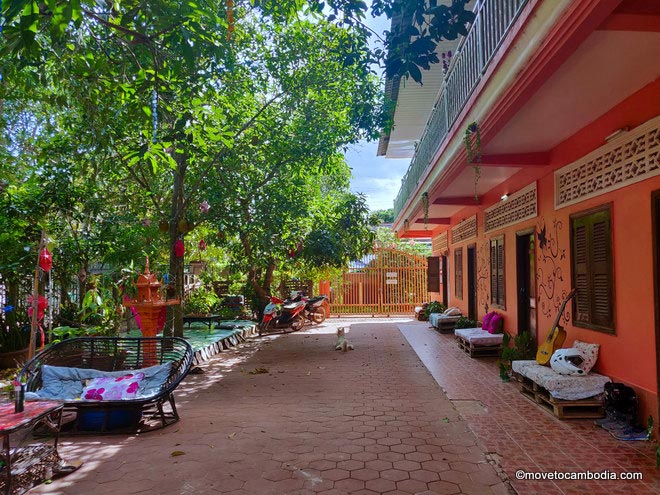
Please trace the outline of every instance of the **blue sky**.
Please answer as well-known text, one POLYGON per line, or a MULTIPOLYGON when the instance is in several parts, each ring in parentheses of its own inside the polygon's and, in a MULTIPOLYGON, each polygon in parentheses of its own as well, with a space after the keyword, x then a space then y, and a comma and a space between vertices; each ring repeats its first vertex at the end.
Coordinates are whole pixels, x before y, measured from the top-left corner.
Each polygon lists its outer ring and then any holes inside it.
MULTIPOLYGON (((378 141, 372 142, 362 142, 348 150, 345 154, 346 161, 353 171, 353 178, 351 182, 351 191, 365 193, 367 199, 367 203, 371 210, 386 209, 393 207, 393 202, 399 190, 402 178, 410 162, 410 159, 388 159, 376 156, 378 141)), ((384 16, 374 19, 367 13, 365 23, 372 29, 381 34, 390 27, 390 21, 384 16)), ((372 35, 372 43, 377 43, 376 39, 372 35)))

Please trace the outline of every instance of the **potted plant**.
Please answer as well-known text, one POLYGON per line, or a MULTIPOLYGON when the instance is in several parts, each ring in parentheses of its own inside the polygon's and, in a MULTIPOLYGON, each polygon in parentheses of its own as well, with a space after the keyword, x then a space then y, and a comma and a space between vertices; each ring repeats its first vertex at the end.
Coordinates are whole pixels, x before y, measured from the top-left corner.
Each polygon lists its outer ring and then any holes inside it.
POLYGON ((203 286, 202 287, 190 293, 186 298, 184 302, 184 314, 188 316, 205 316, 209 314, 211 310, 219 301, 217 295, 212 291, 203 286))

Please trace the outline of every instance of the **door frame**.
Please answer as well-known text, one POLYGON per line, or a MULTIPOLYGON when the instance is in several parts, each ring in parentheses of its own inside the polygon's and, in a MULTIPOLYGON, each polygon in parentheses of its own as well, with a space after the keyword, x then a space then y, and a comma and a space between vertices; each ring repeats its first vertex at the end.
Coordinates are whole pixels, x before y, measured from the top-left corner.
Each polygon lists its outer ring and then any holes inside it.
MULTIPOLYGON (((656 364, 656 379, 657 377, 656 387, 660 387, 660 190, 656 190, 651 193, 651 210, 652 226, 651 224, 652 238, 653 274, 655 324, 656 364)), ((658 399, 658 406, 657 417, 660 418, 660 399, 658 399)))
MULTIPOLYGON (((524 331, 529 331, 531 335, 530 320, 531 312, 537 309, 530 306, 529 302, 529 293, 522 294, 523 289, 526 289, 531 282, 531 276, 529 262, 529 235, 533 236, 536 232, 534 228, 530 228, 515 233, 516 244, 515 248, 516 256, 516 297, 518 326, 517 331, 519 335, 524 331)), ((539 328, 534 328, 536 334, 539 328)))
POLYGON ((477 266, 477 248, 476 244, 471 244, 467 246, 467 293, 468 305, 468 318, 475 320, 477 319, 477 266))

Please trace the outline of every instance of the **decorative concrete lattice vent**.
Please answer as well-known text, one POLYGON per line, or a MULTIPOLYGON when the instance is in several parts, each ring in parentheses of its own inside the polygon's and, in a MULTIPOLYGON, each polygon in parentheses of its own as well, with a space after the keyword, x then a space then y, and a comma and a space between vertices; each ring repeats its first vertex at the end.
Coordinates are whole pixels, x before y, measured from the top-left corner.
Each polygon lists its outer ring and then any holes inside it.
POLYGON ((451 243, 455 244, 469 240, 477 237, 477 220, 476 214, 471 217, 464 220, 451 228, 451 243))
POLYGON ((485 232, 490 232, 530 219, 537 217, 537 184, 535 182, 510 195, 507 199, 490 207, 485 210, 485 232))
POLYGON ((445 231, 432 239, 432 252, 435 254, 445 254, 448 250, 448 233, 449 232, 445 231))
POLYGON ((560 169, 555 172, 555 210, 572 204, 660 175, 660 117, 656 117, 630 131, 622 133, 607 144, 582 158, 560 169))

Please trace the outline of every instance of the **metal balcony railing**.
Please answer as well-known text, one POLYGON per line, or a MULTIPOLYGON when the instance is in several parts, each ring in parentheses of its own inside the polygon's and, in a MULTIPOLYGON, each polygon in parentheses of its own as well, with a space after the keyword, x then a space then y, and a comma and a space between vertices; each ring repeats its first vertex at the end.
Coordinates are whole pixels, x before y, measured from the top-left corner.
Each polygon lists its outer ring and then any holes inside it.
POLYGON ((446 138, 457 118, 512 25, 528 0, 478 0, 475 7, 476 17, 467 35, 459 45, 426 126, 407 171, 403 178, 401 187, 394 202, 394 211, 395 217, 399 215, 409 198, 416 189, 419 181, 429 166, 436 151, 446 138))

